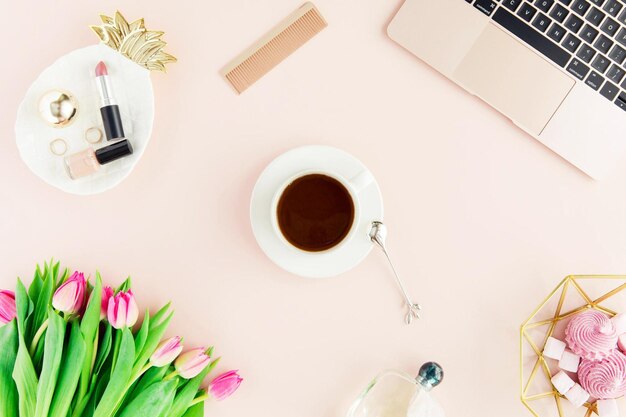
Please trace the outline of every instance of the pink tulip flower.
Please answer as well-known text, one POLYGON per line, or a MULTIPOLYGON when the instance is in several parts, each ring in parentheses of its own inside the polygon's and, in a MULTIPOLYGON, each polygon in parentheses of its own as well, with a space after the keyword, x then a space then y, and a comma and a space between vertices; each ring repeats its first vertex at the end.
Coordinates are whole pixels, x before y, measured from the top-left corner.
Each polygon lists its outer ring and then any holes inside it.
POLYGON ((102 292, 101 309, 100 320, 102 320, 107 317, 107 313, 108 309, 109 301, 114 295, 114 291, 111 287, 107 286, 103 288, 102 292))
POLYGON ((240 385, 243 380, 238 374, 236 370, 232 370, 222 374, 218 376, 209 383, 208 391, 216 400, 220 401, 228 397, 236 391, 240 385))
POLYGON ((132 327, 137 322, 139 310, 135 298, 131 290, 119 293, 109 299, 107 313, 108 321, 114 328, 119 329, 127 327, 132 327))
POLYGON ((157 367, 162 367, 168 365, 174 361, 179 355, 183 349, 182 341, 181 337, 177 336, 161 342, 155 351, 152 355, 150 359, 150 365, 157 367))
POLYGON ((80 312, 85 302, 86 286, 86 281, 83 273, 76 271, 56 290, 53 296, 52 303, 53 307, 57 310, 69 314, 76 314, 80 312))
POLYGON ((175 362, 175 366, 176 370, 181 377, 186 379, 190 379, 198 375, 210 362, 210 358, 206 353, 206 349, 202 347, 187 351, 178 357, 175 362))
POLYGON ((5 324, 11 322, 16 316, 16 307, 15 296, 14 292, 6 290, 0 290, 0 324, 5 324))

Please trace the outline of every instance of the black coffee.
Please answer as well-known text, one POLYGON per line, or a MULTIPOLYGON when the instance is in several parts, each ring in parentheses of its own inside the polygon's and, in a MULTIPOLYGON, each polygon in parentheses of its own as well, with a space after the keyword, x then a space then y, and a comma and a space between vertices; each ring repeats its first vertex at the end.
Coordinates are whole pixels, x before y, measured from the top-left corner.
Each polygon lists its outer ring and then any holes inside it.
POLYGON ((322 174, 310 174, 296 179, 286 187, 279 200, 277 208, 278 225, 286 240, 296 247, 306 251, 317 252, 332 248, 341 242, 348 234, 354 221, 355 209, 352 198, 348 190, 340 182, 333 178, 322 174))

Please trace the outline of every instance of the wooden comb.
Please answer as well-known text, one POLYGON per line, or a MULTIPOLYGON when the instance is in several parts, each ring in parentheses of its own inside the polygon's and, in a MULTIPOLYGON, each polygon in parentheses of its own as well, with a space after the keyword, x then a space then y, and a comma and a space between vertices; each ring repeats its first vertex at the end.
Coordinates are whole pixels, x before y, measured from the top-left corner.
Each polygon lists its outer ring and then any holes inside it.
POLYGON ((238 93, 241 93, 267 73, 305 43, 327 26, 327 23, 313 4, 309 2, 302 6, 285 19, 256 43, 241 54, 227 65, 220 73, 228 80, 238 93))

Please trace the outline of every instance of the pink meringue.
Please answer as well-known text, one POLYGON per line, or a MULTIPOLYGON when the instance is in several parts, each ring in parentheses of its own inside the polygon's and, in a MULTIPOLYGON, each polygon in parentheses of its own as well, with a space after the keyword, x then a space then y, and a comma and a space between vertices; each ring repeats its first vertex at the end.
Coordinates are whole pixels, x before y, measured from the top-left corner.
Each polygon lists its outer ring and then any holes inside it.
POLYGON ((609 317, 605 314, 596 310, 588 310, 574 316, 570 321, 566 329, 566 340, 570 349, 571 350, 585 359, 594 360, 601 360, 605 358, 616 349, 618 337, 614 326, 609 317))
POLYGON ((597 399, 611 399, 620 397, 626 394, 626 356, 618 350, 615 350, 602 361, 583 360, 579 367, 578 376, 581 386, 592 396, 597 399))
POLYGON ((624 353, 626 353, 626 333, 621 335, 618 338, 618 348, 624 353))

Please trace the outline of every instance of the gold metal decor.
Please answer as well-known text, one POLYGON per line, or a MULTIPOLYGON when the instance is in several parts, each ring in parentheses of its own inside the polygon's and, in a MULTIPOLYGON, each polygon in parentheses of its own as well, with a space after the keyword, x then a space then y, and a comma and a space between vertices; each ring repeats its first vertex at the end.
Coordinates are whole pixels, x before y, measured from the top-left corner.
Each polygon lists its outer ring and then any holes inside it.
POLYGON ((520 362, 521 400, 535 417, 590 417, 597 413, 595 404, 585 403, 581 408, 575 408, 552 387, 550 379, 558 370, 557 361, 544 357, 542 351, 547 338, 552 336, 563 340, 566 325, 572 316, 587 309, 594 309, 605 313, 612 317, 619 312, 626 312, 626 275, 573 275, 567 277, 550 293, 521 326, 520 333, 520 362))
POLYGON ((165 32, 158 31, 151 31, 146 29, 143 18, 129 23, 118 10, 113 17, 104 15, 100 15, 103 24, 89 26, 98 36, 102 42, 131 60, 149 70, 166 71, 165 65, 178 61, 175 57, 162 50, 168 44, 161 39, 165 32))

